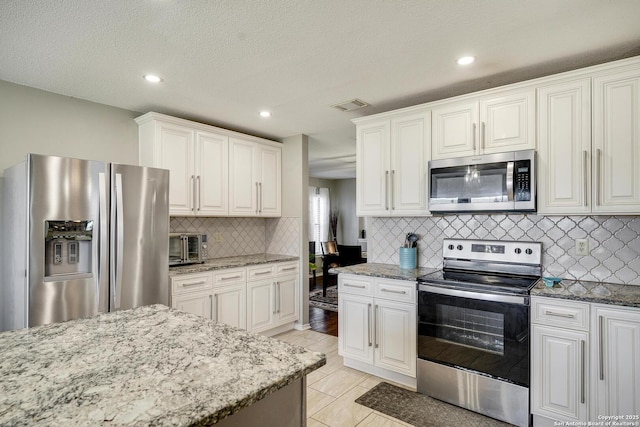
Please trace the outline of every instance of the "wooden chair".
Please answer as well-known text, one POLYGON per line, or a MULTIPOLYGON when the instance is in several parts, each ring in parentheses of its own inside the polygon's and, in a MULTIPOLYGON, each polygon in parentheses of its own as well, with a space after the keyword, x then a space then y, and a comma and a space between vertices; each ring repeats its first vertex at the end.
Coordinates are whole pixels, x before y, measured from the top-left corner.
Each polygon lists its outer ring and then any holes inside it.
POLYGON ((317 269, 316 260, 316 255, 315 251, 316 245, 315 241, 309 241, 309 270, 312 275, 312 280, 313 280, 310 284, 310 291, 315 286, 316 282, 316 273, 317 269))
MULTIPOLYGON (((323 273, 323 297, 326 297, 326 290, 329 285, 330 278, 335 278, 337 279, 337 275, 329 273, 329 268, 339 267, 339 255, 337 251, 337 243, 334 241, 321 242, 323 266, 322 265, 323 273)), ((337 284, 337 280, 335 279, 335 284, 337 284)))

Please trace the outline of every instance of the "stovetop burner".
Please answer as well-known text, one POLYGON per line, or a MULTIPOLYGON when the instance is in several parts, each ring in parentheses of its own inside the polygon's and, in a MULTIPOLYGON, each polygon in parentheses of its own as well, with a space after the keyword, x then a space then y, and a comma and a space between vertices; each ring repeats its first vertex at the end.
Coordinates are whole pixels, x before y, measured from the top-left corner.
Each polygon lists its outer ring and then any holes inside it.
POLYGON ((473 290, 477 292, 519 294, 528 294, 541 275, 541 257, 542 247, 540 243, 534 242, 492 241, 455 239, 443 239, 443 269, 418 278, 418 283, 458 289, 473 290))
POLYGON ((441 270, 422 276, 418 277, 418 283, 424 283, 435 284, 453 288, 490 292, 494 291, 501 292, 519 294, 528 294, 540 277, 534 276, 516 276, 505 274, 498 274, 453 270, 441 270))

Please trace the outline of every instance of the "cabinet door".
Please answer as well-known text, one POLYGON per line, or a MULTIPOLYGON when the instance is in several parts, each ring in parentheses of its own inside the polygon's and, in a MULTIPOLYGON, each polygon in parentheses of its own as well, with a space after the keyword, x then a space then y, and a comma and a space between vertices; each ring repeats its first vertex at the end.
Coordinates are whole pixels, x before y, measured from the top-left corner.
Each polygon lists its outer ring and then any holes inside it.
POLYGON ((246 306, 246 285, 242 283, 240 284, 232 285, 213 289, 213 320, 232 326, 244 329, 246 328, 246 316, 245 312, 246 306))
POLYGON ((257 163, 256 147, 254 143, 233 138, 229 139, 229 216, 258 216, 258 180, 256 175, 257 163))
POLYGON ((426 177, 427 157, 431 150, 430 143, 430 112, 423 112, 415 115, 392 119, 391 124, 390 164, 391 181, 389 185, 392 189, 391 198, 391 215, 399 216, 406 215, 425 215, 427 210, 427 181, 426 177))
POLYGON ((602 415, 640 415, 640 309, 618 309, 596 306, 592 320, 593 347, 594 375, 595 404, 592 411, 592 418, 602 415))
POLYGON ((578 214, 591 212, 591 166, 591 103, 590 78, 544 87, 538 90, 538 191, 537 209, 540 214, 578 214))
POLYGON ((190 128, 159 122, 157 129, 158 134, 156 148, 156 157, 159 161, 156 167, 170 170, 169 199, 169 215, 194 215, 195 172, 193 163, 194 153, 194 133, 190 128))
POLYGON ((212 298, 211 293, 208 292, 204 293, 187 294, 179 295, 174 295, 172 298, 172 307, 182 311, 194 314, 208 319, 212 319, 212 298))
POLYGON ((561 421, 587 421, 589 416, 588 407, 589 396, 588 391, 589 383, 588 356, 589 340, 588 333, 537 325, 533 325, 531 346, 532 352, 531 383, 532 405, 532 413, 561 421))
POLYGON ((640 211, 640 69, 593 78, 593 150, 595 198, 592 211, 600 213, 636 213, 640 211))
POLYGON ((480 101, 480 153, 487 154, 535 148, 535 91, 532 89, 524 92, 503 95, 480 101))
POLYGON ((259 332, 273 327, 276 308, 274 297, 274 283, 270 280, 250 282, 247 285, 247 330, 252 331, 259 332))
POLYGON ((476 154, 478 147, 477 141, 478 131, 477 125, 478 115, 478 103, 474 101, 462 103, 458 102, 450 104, 446 104, 436 107, 432 110, 433 125, 432 132, 432 159, 441 159, 455 157, 462 157, 476 154))
POLYGON ((197 199, 195 204, 196 214, 205 216, 227 215, 228 211, 228 137, 210 133, 196 132, 195 154, 197 199))
POLYGON ((374 331, 375 364, 380 367, 395 371, 412 377, 416 377, 416 308, 414 304, 398 303, 390 301, 375 299, 374 316, 375 322, 374 331))
POLYGON ((339 294, 339 316, 338 323, 339 331, 338 335, 339 339, 339 355, 350 358, 373 364, 373 302, 372 298, 346 294, 339 294))
POLYGON ((356 216, 388 216, 390 207, 389 192, 390 177, 389 164, 389 151, 390 129, 388 120, 357 126, 356 151, 356 216))
POLYGON ((278 323, 282 324, 298 320, 299 313, 298 308, 298 295, 299 281, 296 275, 291 277, 276 278, 277 296, 277 309, 278 323))
POLYGON ((262 216, 277 217, 281 215, 281 156, 281 148, 277 147, 264 146, 260 146, 258 151, 259 161, 259 203, 258 214, 262 216))

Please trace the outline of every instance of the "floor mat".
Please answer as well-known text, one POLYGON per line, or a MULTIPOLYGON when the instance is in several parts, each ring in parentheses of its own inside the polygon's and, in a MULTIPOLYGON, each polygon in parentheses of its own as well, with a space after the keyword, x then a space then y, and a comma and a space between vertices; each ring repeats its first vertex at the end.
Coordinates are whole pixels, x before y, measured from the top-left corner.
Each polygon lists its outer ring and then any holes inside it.
POLYGON ((331 311, 338 312, 338 295, 337 286, 331 286, 327 288, 326 297, 322 297, 322 290, 310 292, 309 297, 309 306, 331 311))
POLYGON ((358 398, 355 402, 400 420, 418 427, 447 426, 488 427, 505 427, 511 425, 440 401, 419 393, 410 391, 387 383, 382 382, 358 398))

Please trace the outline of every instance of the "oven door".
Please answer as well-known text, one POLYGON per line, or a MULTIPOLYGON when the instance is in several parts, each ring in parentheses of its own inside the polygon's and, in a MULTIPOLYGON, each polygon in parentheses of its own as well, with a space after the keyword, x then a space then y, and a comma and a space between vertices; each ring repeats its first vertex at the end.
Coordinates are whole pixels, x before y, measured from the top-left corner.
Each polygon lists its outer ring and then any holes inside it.
POLYGON ((510 382, 525 387, 529 386, 529 296, 487 294, 420 284, 418 294, 418 358, 436 363, 479 373, 510 382))

